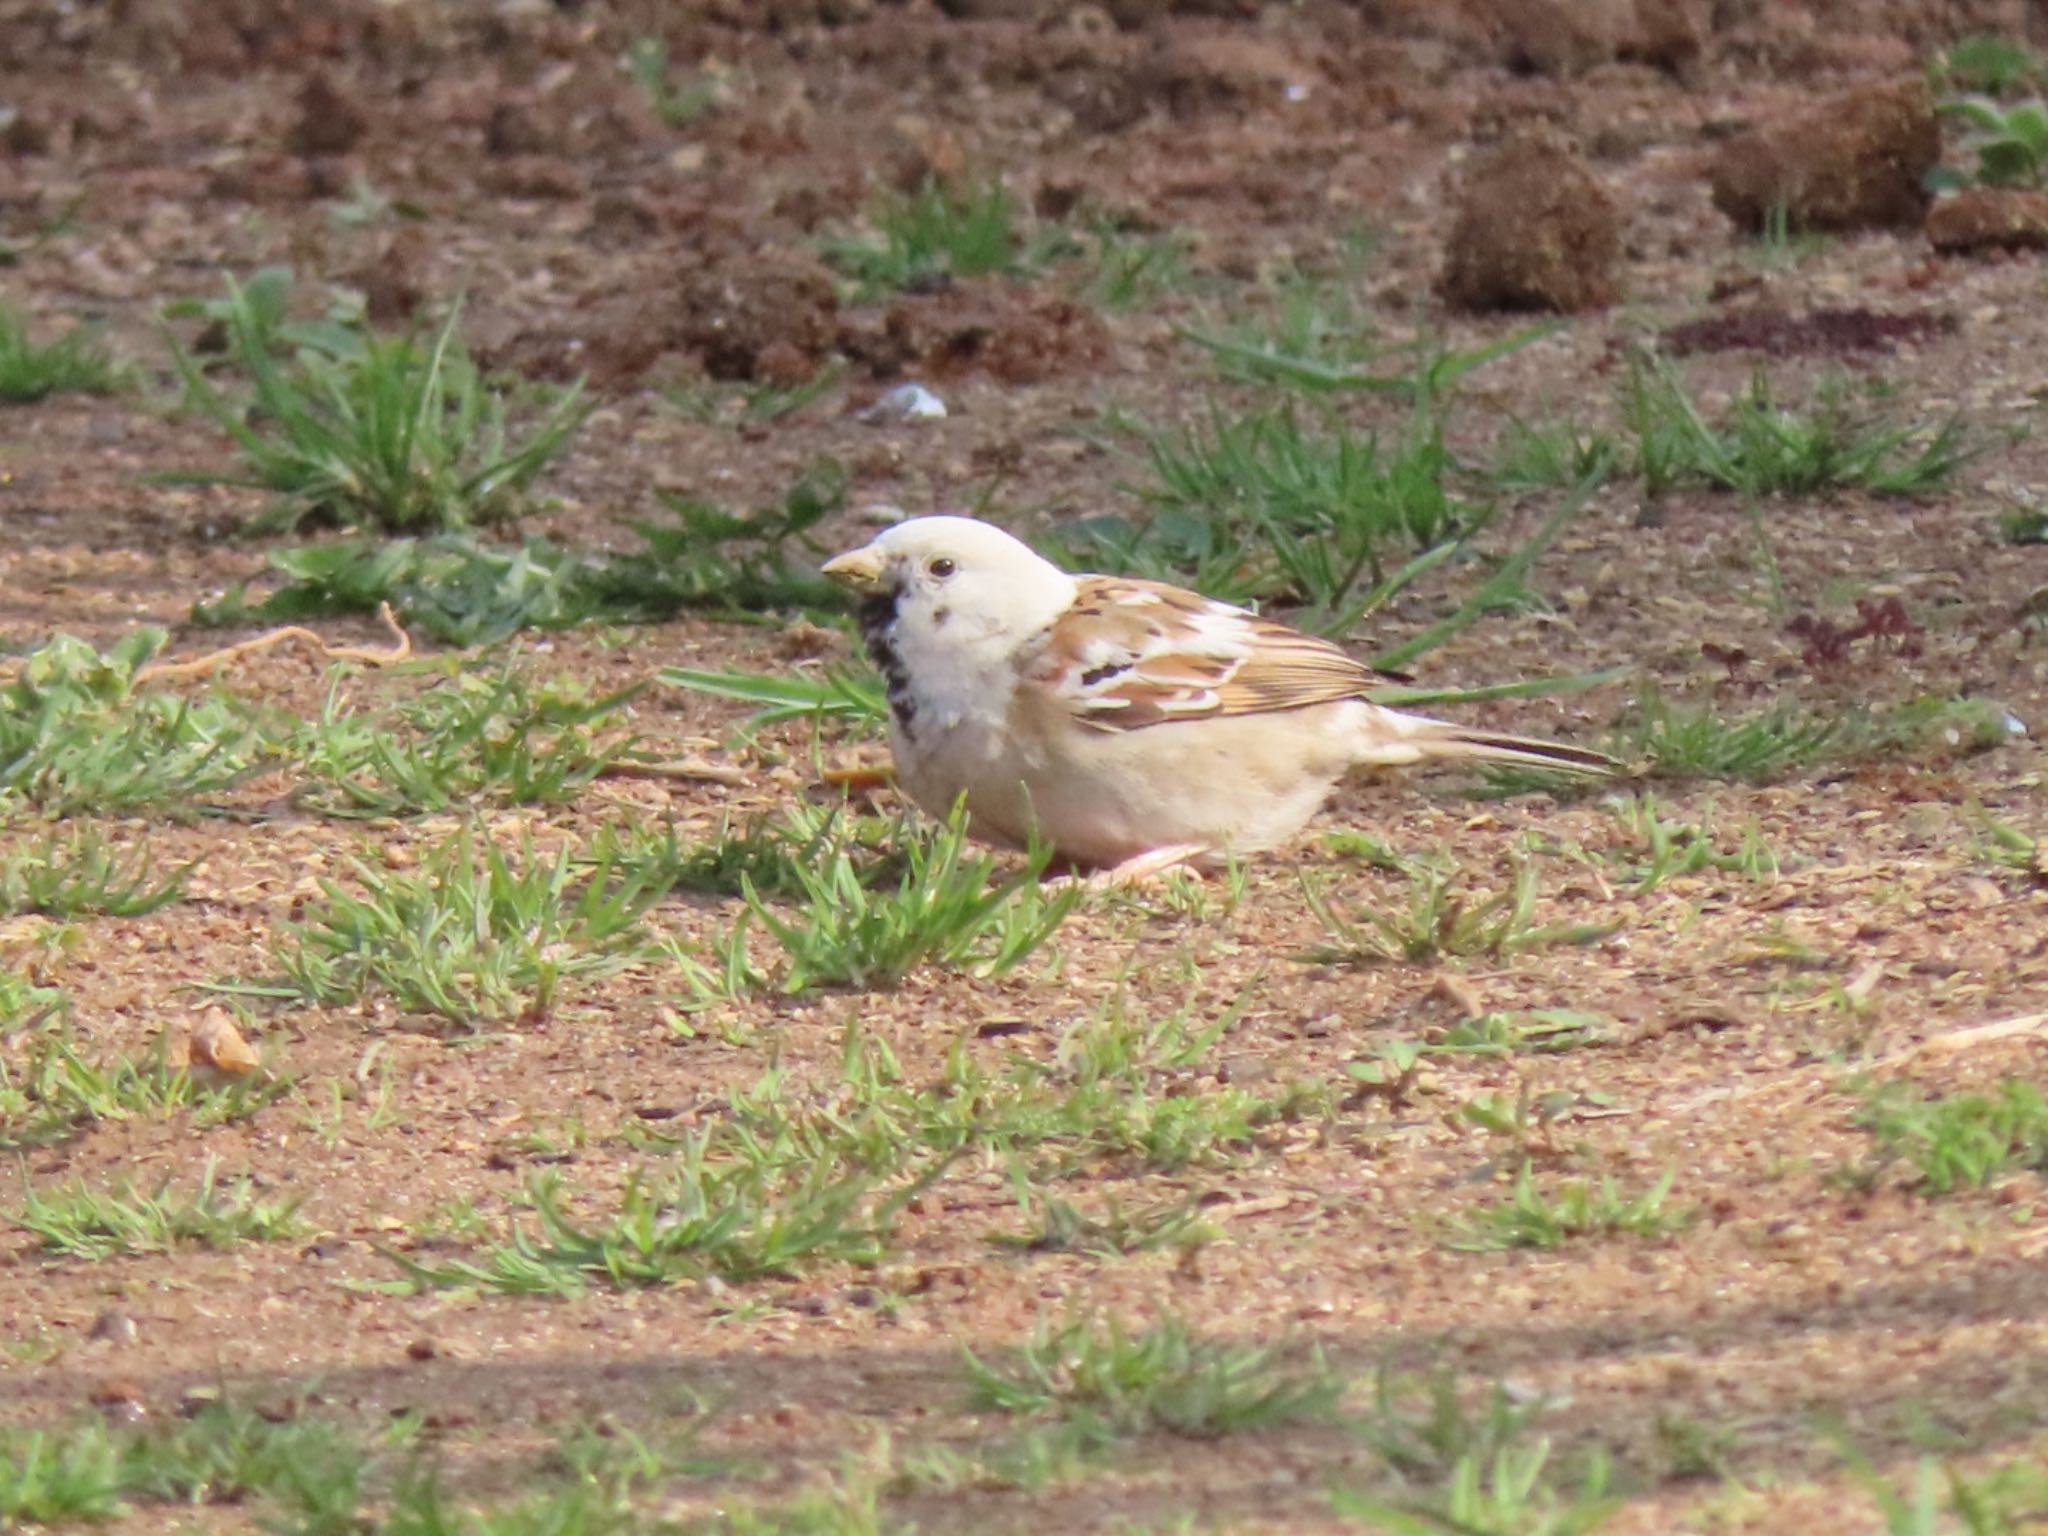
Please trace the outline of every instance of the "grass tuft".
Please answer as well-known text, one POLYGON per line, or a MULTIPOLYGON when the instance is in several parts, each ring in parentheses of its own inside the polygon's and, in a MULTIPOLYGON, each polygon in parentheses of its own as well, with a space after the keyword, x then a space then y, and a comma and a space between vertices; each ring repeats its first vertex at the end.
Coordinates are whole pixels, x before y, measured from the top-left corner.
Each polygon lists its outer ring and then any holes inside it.
POLYGON ((118 853, 100 834, 87 827, 64 831, 51 830, 34 841, 0 856, 0 914, 35 914, 61 918, 90 915, 130 918, 148 915, 183 898, 182 871, 158 882, 147 848, 118 853))
POLYGON ((32 339, 26 317, 11 305, 0 303, 0 402, 31 403, 58 393, 111 394, 123 386, 124 372, 94 330, 78 325, 54 342, 39 346, 32 339))
POLYGON ((888 200, 871 214, 872 233, 832 237, 822 244, 823 259, 851 279, 860 295, 871 298, 893 293, 927 291, 952 279, 992 275, 1019 275, 1042 264, 1050 253, 1044 240, 1029 246, 1019 226, 1019 211, 998 177, 958 181, 930 178, 915 192, 888 200))
POLYGON ((967 1354, 974 1408, 1018 1415, 1045 1415, 1090 1421, 1120 1435, 1160 1431, 1199 1440, 1289 1426, 1336 1423, 1341 1417, 1345 1384, 1316 1356, 1301 1364, 1289 1364, 1275 1347, 1252 1343, 1231 1343, 1198 1337, 1182 1320, 1170 1317, 1151 1329, 1132 1333, 1113 1320, 1077 1319, 1040 1333, 1000 1365, 967 1354))
POLYGON ((346 344, 303 344, 282 362, 274 352, 275 318, 229 278, 226 318, 230 355, 251 384, 247 405, 232 403, 181 346, 173 350, 191 402, 234 440, 246 465, 239 473, 197 473, 171 477, 182 483, 241 485, 275 492, 276 503, 250 526, 253 531, 291 530, 308 519, 393 533, 444 532, 507 520, 521 513, 526 487, 568 446, 587 412, 580 383, 553 395, 532 432, 516 444, 510 437, 508 399, 489 385, 455 340, 458 305, 429 339, 347 335, 346 344))
POLYGON ((693 125, 719 105, 723 94, 723 83, 718 73, 709 71, 679 82, 672 74, 667 44, 658 34, 646 34, 634 39, 625 51, 623 62, 625 69, 664 125, 675 130, 693 125))
POLYGON ((658 1177, 629 1176, 613 1215, 585 1225, 568 1214, 559 1180, 545 1174, 531 1182, 526 1196, 536 1224, 532 1234, 516 1223, 507 1242, 493 1245, 478 1259, 427 1265, 399 1252, 390 1254, 418 1290, 468 1286, 508 1295, 579 1295, 596 1283, 622 1290, 675 1284, 712 1275, 732 1283, 796 1275, 808 1264, 827 1262, 871 1263, 881 1258, 899 1198, 884 1198, 872 1173, 829 1157, 802 1159, 776 1149, 706 1135, 686 1143, 675 1169, 658 1177))
POLYGON ((216 1084, 202 1084, 186 1070, 169 1065, 167 1033, 145 1058, 118 1056, 107 1062, 90 1059, 79 1049, 63 1019, 63 995, 47 989, 31 989, 28 1000, 44 999, 24 1028, 55 1018, 59 1021, 30 1039, 18 1068, 0 1058, 0 1149, 16 1150, 62 1140, 82 1126, 133 1119, 156 1119, 184 1110, 195 1130, 248 1118, 285 1092, 290 1083, 284 1078, 256 1072, 216 1084))
POLYGON ((1445 1245, 1458 1251, 1479 1252, 1518 1249, 1553 1249, 1573 1238, 1624 1233, 1647 1237, 1665 1237, 1684 1227, 1689 1215, 1664 1209, 1674 1176, 1668 1171, 1653 1187, 1633 1197, 1623 1197, 1610 1177, 1596 1186, 1584 1180, 1564 1184, 1553 1198, 1537 1190, 1527 1162, 1521 1165, 1508 1200, 1462 1217, 1453 1225, 1445 1245))
POLYGON ((1873 1182, 1892 1162, 1905 1161, 1917 1172, 1920 1191, 1933 1197, 1983 1187, 2007 1173, 2026 1170, 2048 1173, 2048 1102, 2038 1084, 2016 1078, 2004 1080, 1991 1092, 1927 1097, 1913 1083, 1893 1082, 1867 1091, 1856 1121, 1878 1143, 1874 1162, 1854 1174, 1859 1182, 1873 1182))
POLYGON ((1205 426, 1172 436, 1156 435, 1147 444, 1153 483, 1136 491, 1155 511, 1147 531, 1152 541, 1181 546, 1175 564, 1195 561, 1197 584, 1210 590, 1236 583, 1239 597, 1284 597, 1326 613, 1337 608, 1360 581, 1385 582, 1392 558, 1429 550, 1473 528, 1479 513, 1451 495, 1445 483, 1452 464, 1435 423, 1421 418, 1398 448, 1384 449, 1376 437, 1357 435, 1332 416, 1319 429, 1304 426, 1295 407, 1284 406, 1239 417, 1215 414, 1205 426))
POLYGON ((891 987, 924 964, 971 969, 976 975, 1000 975, 1019 966, 1045 945, 1086 894, 1077 883, 1051 892, 1042 882, 1051 851, 1036 849, 1023 866, 1003 876, 996 854, 970 854, 966 815, 957 812, 943 827, 899 820, 879 846, 870 839, 874 829, 811 809, 796 810, 774 838, 806 849, 807 857, 768 865, 776 877, 794 880, 789 909, 758 888, 744 868, 738 877, 745 910, 738 922, 711 940, 706 950, 712 965, 678 946, 672 949, 699 1005, 728 1000, 738 994, 771 989, 792 995, 827 987, 891 987), (748 929, 757 924, 782 953, 773 973, 758 972, 749 959, 748 929))
POLYGON ((122 1449, 114 1433, 103 1425, 91 1424, 69 1433, 46 1430, 0 1429, 0 1528, 53 1526, 74 1522, 103 1522, 124 1511, 122 1449))
POLYGON ((193 606, 194 622, 213 624, 286 623, 342 614, 374 614, 383 603, 442 642, 465 646, 489 643, 526 628, 564 628, 588 622, 647 623, 663 621, 692 609, 741 619, 774 609, 838 612, 842 595, 814 570, 817 552, 807 530, 843 503, 847 477, 829 458, 815 464, 795 483, 781 507, 741 517, 697 500, 671 499, 671 520, 633 522, 644 547, 625 555, 595 556, 534 538, 512 547, 460 532, 394 540, 365 537, 270 551, 269 564, 283 580, 256 603, 239 584, 214 603, 193 606))
POLYGON ((576 682, 536 682, 523 667, 507 662, 491 677, 460 671, 391 712, 356 713, 343 706, 338 685, 331 689, 319 719, 307 723, 292 747, 300 765, 295 800, 331 816, 388 817, 449 810, 489 800, 510 805, 557 804, 572 800, 631 751, 631 736, 602 734, 591 728, 612 719, 640 690, 594 695, 576 682))
POLYGON ((1691 485, 1726 490, 1750 497, 1811 494, 1847 488, 1894 496, 1925 496, 1946 488, 1961 468, 1986 450, 1956 415, 1932 430, 1916 426, 1901 427, 1859 417, 1850 407, 1840 380, 1825 380, 1809 413, 1781 407, 1763 370, 1753 374, 1748 389, 1733 399, 1721 425, 1710 424, 1691 396, 1677 367, 1660 358, 1633 356, 1623 398, 1623 414, 1636 441, 1632 466, 1651 498, 1691 485))
POLYGON ((31 1186, 14 1224, 38 1238, 47 1251, 92 1261, 136 1253, 165 1252, 183 1244, 200 1243, 222 1250, 246 1241, 274 1241, 298 1236, 305 1230, 297 1215, 299 1200, 272 1201, 259 1198, 252 1179, 218 1182, 216 1162, 208 1159, 196 1189, 188 1194, 174 1194, 169 1176, 147 1193, 127 1179, 105 1191, 80 1182, 44 1193, 31 1186))
POLYGON ((217 693, 187 700, 170 691, 138 687, 138 675, 168 639, 163 629, 143 627, 129 633, 104 655, 78 639, 61 634, 25 657, 0 689, 0 807, 12 797, 57 816, 188 806, 231 789, 255 769, 265 752, 252 712, 217 693))
POLYGON ((1575 924, 1539 925, 1535 920, 1538 886, 1535 868, 1527 859, 1516 859, 1508 886, 1492 891, 1477 889, 1461 869, 1421 865, 1408 866, 1408 904, 1387 910, 1365 909, 1362 920, 1332 903, 1327 886, 1303 872, 1301 883, 1306 902, 1329 941, 1299 955, 1302 962, 1316 964, 1423 963, 1446 957, 1502 956, 1559 943, 1586 944, 1605 938, 1614 931, 1614 925, 1575 924))
POLYGON ((348 884, 322 878, 323 898, 281 936, 274 951, 283 968, 285 996, 305 1004, 344 1004, 384 995, 406 1012, 436 1016, 461 1027, 542 1017, 553 1007, 565 982, 622 971, 647 949, 640 918, 662 893, 631 877, 616 879, 608 863, 579 863, 567 847, 546 858, 527 843, 516 856, 466 830, 423 851, 414 870, 389 870, 351 859, 348 884))
POLYGON ((1112 1199, 1106 1202, 1101 1216, 1090 1215, 1068 1201, 1043 1191, 1034 1196, 1027 1191, 1019 1197, 1031 1226, 1023 1233, 996 1233, 990 1238, 997 1246, 1039 1253, 1076 1253, 1108 1258, 1161 1249, 1185 1251, 1217 1238, 1220 1229, 1201 1220, 1198 1204, 1187 1199, 1128 1211, 1112 1199))
POLYGON ((1609 1473, 1605 1459, 1594 1457, 1576 1491, 1559 1490, 1549 1473, 1550 1445, 1546 1438, 1501 1449, 1489 1459, 1469 1454, 1458 1459, 1440 1490, 1431 1498, 1393 1503, 1347 1489, 1334 1490, 1331 1497, 1335 1512, 1396 1536, 1585 1536, 1607 1524, 1620 1510, 1622 1502, 1608 1495, 1609 1473))

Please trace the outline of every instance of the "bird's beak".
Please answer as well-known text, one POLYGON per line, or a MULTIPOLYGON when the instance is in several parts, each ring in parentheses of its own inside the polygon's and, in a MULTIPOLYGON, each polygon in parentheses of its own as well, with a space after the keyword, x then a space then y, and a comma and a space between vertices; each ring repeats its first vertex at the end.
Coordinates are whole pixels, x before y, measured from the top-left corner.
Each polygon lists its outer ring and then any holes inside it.
POLYGON ((871 544, 836 556, 821 567, 822 574, 857 593, 873 592, 881 585, 884 572, 883 558, 871 544))

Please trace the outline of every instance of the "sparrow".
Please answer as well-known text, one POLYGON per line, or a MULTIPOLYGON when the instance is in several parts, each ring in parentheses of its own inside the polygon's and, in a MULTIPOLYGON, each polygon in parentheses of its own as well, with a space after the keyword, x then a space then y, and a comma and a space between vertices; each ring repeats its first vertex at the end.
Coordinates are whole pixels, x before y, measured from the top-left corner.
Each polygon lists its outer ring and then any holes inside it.
POLYGON ((1110 883, 1128 883, 1176 866, 1267 850, 1299 832, 1349 771, 1443 759, 1480 759, 1604 774, 1613 760, 1591 750, 1473 729, 1377 705, 1366 694, 1386 679, 1333 645, 1252 613, 1164 583, 1066 572, 1006 532, 970 517, 930 516, 907 520, 823 564, 822 572, 857 594, 860 630, 886 685, 896 778, 917 806, 942 817, 963 800, 975 835, 1022 848, 1035 838, 1070 863, 1102 869, 1110 883))

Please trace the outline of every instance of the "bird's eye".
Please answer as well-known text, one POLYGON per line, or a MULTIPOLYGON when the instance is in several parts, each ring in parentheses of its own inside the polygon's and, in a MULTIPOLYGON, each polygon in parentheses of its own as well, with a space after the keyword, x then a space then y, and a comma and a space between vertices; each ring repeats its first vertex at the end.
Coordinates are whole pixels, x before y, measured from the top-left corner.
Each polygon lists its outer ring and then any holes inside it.
POLYGON ((940 557, 932 560, 928 563, 927 570, 930 575, 937 579, 945 579, 956 573, 956 562, 949 558, 940 557))

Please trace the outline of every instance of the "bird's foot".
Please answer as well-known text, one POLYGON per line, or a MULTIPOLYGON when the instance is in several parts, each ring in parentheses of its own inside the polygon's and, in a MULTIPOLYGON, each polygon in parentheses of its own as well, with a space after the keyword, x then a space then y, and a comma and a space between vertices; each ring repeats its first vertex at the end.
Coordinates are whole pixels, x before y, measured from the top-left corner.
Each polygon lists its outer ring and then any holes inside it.
POLYGON ((1192 866, 1191 861, 1213 852, 1207 845, 1189 843, 1166 845, 1129 858, 1092 876, 1089 884, 1099 889, 1130 889, 1169 871, 1181 870, 1192 878, 1201 879, 1201 872, 1192 866))

